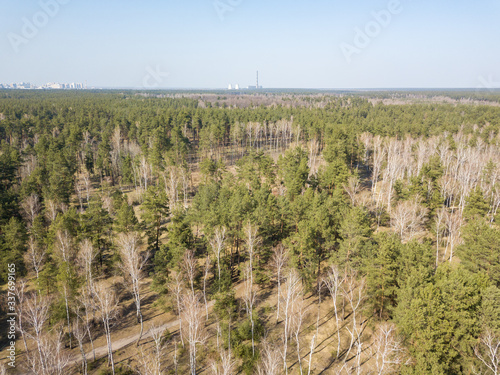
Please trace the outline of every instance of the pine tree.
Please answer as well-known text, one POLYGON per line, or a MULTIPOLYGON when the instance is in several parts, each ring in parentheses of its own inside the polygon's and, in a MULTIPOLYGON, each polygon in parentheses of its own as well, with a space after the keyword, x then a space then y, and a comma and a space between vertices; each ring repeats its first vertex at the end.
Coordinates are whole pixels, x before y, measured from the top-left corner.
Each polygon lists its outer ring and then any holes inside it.
POLYGON ((489 204, 485 199, 483 193, 479 187, 474 190, 472 190, 466 200, 466 204, 464 210, 464 214, 463 212, 465 218, 472 218, 476 216, 483 217, 488 213, 489 209, 489 204))
POLYGON ((349 268, 360 269, 363 257, 369 251, 370 245, 370 238, 372 234, 369 218, 367 213, 362 207, 354 207, 347 211, 341 223, 339 233, 340 235, 338 251, 332 254, 332 261, 345 269, 349 268))
MULTIPOLYGON (((10 219, 17 215, 17 198, 14 190, 14 186, 16 182, 16 172, 20 164, 20 156, 18 151, 11 147, 2 140, 0 152, 0 225, 6 224, 10 219)), ((4 266, 2 270, 6 270, 4 266)))
POLYGON ((462 235, 464 242, 457 250, 458 255, 464 267, 473 272, 485 272, 493 283, 500 288, 500 229, 491 226, 482 218, 477 217, 473 219, 464 227, 462 235))
POLYGON ((16 218, 12 217, 7 223, 0 228, 0 259, 1 257, 0 266, 1 266, 0 273, 0 285, 8 281, 8 269, 12 267, 7 265, 14 263, 17 277, 24 275, 26 271, 23 258, 26 248, 27 236, 26 231, 21 221, 16 218))
POLYGON ((192 233, 191 228, 185 214, 181 212, 177 212, 172 216, 171 223, 167 228, 168 234, 168 239, 166 243, 161 245, 159 251, 155 254, 154 261, 155 268, 154 279, 155 283, 158 287, 163 288, 171 270, 181 271, 179 268, 186 249, 192 249, 194 246, 194 237, 192 233))
POLYGON ((84 214, 80 215, 80 223, 79 230, 82 237, 91 239, 94 246, 98 252, 98 260, 102 268, 104 259, 103 254, 104 250, 110 247, 110 243, 108 233, 111 228, 112 220, 107 210, 104 209, 102 205, 102 200, 98 196, 92 198, 87 209, 84 214))
POLYGON ((133 208, 133 206, 131 206, 124 200, 116 214, 115 223, 116 231, 119 232, 125 233, 138 230, 139 224, 133 208))
POLYGON ((56 202, 68 204, 73 190, 74 181, 73 176, 75 172, 75 164, 69 159, 71 158, 65 156, 62 150, 54 150, 53 160, 51 168, 49 172, 48 185, 44 185, 45 191, 45 197, 56 201, 56 202))
POLYGON ((143 211, 142 215, 142 219, 144 223, 146 234, 148 238, 148 247, 154 256, 160 249, 160 239, 161 235, 165 230, 163 221, 167 218, 169 212, 168 199, 164 190, 159 187, 149 187, 144 197, 144 202, 142 206, 143 211))
POLYGON ((383 233, 377 236, 376 241, 373 247, 373 258, 365 260, 369 263, 366 268, 367 272, 368 294, 370 296, 373 312, 377 314, 380 319, 384 317, 392 315, 392 311, 396 304, 398 285, 399 264, 398 263, 401 252, 401 243, 397 236, 385 233, 383 233))
POLYGON ((424 278, 429 278, 432 276, 434 269, 434 260, 433 249, 430 242, 428 241, 421 243, 416 240, 411 241, 400 246, 400 255, 398 261, 398 265, 399 269, 398 274, 398 284, 399 288, 406 284, 408 278, 413 274, 419 274, 424 278))
POLYGON ((479 335, 481 327, 480 315, 482 299, 482 291, 488 286, 486 278, 478 274, 473 274, 461 267, 453 267, 446 262, 439 267, 435 276, 430 282, 421 277, 419 281, 411 277, 401 291, 398 298, 398 305, 395 311, 395 319, 405 339, 408 348, 413 358, 413 365, 404 368, 404 373, 415 374, 452 374, 463 373, 467 366, 468 358, 472 358, 472 350, 473 344, 479 335))
POLYGON ((352 161, 354 161, 354 155, 351 151, 354 149, 348 145, 353 146, 352 142, 349 141, 347 136, 343 130, 335 129, 334 134, 330 136, 323 152, 323 155, 327 164, 320 172, 318 176, 320 187, 331 192, 335 189, 342 188, 344 184, 346 184, 349 177, 349 163, 352 167, 352 161))
POLYGON ((280 156, 278 162, 280 175, 287 190, 288 195, 292 201, 295 197, 301 193, 306 184, 309 172, 307 153, 299 147, 286 151, 285 156, 280 156))
POLYGON ((483 329, 489 329, 495 334, 500 336, 500 289, 494 286, 490 286, 483 291, 482 296, 481 319, 481 324, 483 329))

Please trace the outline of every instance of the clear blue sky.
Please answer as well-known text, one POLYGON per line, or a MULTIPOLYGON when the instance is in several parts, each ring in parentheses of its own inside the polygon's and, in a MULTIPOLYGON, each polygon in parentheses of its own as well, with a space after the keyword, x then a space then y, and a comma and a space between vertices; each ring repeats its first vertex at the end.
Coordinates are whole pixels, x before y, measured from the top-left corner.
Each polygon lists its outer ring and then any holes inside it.
POLYGON ((347 61, 341 48, 342 42, 354 46, 355 28, 363 29, 374 22, 373 12, 387 9, 389 1, 285 0, 65 0, 58 11, 44 19, 41 3, 58 0, 0 0, 0 83, 27 81, 39 84, 50 82, 88 82, 88 86, 111 87, 142 87, 145 82, 168 88, 224 88, 229 83, 245 86, 255 84, 255 70, 260 70, 260 82, 264 87, 295 88, 374 88, 397 87, 476 87, 491 79, 494 85, 500 86, 500 0, 400 0, 401 12, 393 15, 388 25, 373 33, 368 46, 362 48, 347 61), (23 33, 23 17, 31 22, 38 16, 38 25, 33 35, 23 33), (216 2, 231 8, 220 18, 214 6, 216 2), (13 34, 25 38, 16 51, 11 42, 13 34), (147 78, 158 67, 163 74, 156 80, 147 78))

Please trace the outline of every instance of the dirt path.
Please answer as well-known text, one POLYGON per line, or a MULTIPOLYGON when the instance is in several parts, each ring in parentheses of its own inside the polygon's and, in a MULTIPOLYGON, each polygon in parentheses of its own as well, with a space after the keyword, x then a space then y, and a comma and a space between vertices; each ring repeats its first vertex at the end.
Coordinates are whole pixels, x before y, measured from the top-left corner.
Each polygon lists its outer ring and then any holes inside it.
MULTIPOLYGON (((112 340, 112 347, 113 353, 129 345, 135 344, 139 337, 140 333, 139 333, 117 340, 112 340)), ((108 355, 108 350, 107 345, 104 346, 96 347, 95 350, 96 359, 99 359, 108 355)), ((160 325, 159 328, 161 330, 167 329, 170 331, 175 327, 179 325, 179 319, 160 325)), ((71 357, 69 361, 68 366, 73 366, 82 362, 81 354, 76 354, 71 357)), ((146 329, 142 336, 141 341, 151 337, 151 331, 146 329)), ((86 352, 86 358, 90 361, 93 357, 93 351, 91 350, 88 352, 86 352)), ((208 302, 208 308, 210 308, 214 305, 215 301, 211 300, 213 301, 208 302)))

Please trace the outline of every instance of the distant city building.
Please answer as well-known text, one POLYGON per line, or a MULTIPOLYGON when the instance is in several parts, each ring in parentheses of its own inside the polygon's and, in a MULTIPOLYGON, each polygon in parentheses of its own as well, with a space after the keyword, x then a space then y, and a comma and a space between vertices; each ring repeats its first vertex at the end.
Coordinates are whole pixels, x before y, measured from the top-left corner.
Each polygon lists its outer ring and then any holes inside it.
POLYGON ((47 88, 52 89, 63 89, 63 85, 62 85, 58 83, 49 83, 47 86, 47 88))
POLYGON ((31 89, 31 85, 32 84, 23 82, 19 84, 18 83, 17 88, 22 89, 31 89))
POLYGON ((4 83, 0 83, 0 89, 78 89, 78 90, 82 89, 86 89, 86 84, 80 83, 60 83, 50 82, 40 86, 32 84, 28 82, 22 82, 20 83, 14 83, 8 84, 4 83))

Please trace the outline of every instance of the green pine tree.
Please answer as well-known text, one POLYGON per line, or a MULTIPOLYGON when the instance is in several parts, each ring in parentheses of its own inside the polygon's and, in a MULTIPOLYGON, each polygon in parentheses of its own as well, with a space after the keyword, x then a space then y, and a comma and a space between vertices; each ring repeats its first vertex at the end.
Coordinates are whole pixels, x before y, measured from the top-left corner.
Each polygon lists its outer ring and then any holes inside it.
POLYGON ((306 184, 309 172, 308 164, 308 158, 306 152, 299 147, 285 151, 284 157, 280 155, 278 162, 280 176, 287 190, 287 194, 292 202, 295 197, 301 193, 306 184))
POLYGON ((152 251, 153 257, 160 249, 160 237, 165 230, 164 221, 167 217, 169 213, 168 199, 164 190, 157 186, 149 187, 144 196, 144 202, 142 206, 142 218, 148 240, 148 248, 152 251))
POLYGON ((126 200, 124 200, 116 214, 115 223, 115 227, 117 232, 129 232, 138 230, 139 223, 134 211, 133 206, 130 206, 126 200))
POLYGON ((377 236, 373 249, 373 258, 365 260, 369 263, 366 265, 367 277, 367 285, 368 289, 367 293, 370 299, 373 313, 377 314, 380 319, 384 317, 391 317, 393 309, 396 305, 398 287, 399 265, 398 263, 401 252, 402 245, 398 237, 393 234, 382 233, 377 236))
POLYGON ((485 198, 483 192, 478 186, 475 190, 472 190, 467 198, 466 203, 463 213, 465 218, 472 218, 476 216, 483 217, 488 213, 489 209, 489 205, 485 198))
POLYGON ((412 276, 401 290, 398 299, 398 305, 395 311, 395 320, 405 339, 405 343, 413 358, 413 365, 403 367, 403 374, 455 374, 464 373, 469 366, 469 361, 473 354, 472 349, 473 345, 481 331, 481 320, 480 316, 482 300, 482 292, 488 285, 486 278, 479 274, 473 274, 461 267, 453 267, 447 263, 439 267, 435 276, 429 282, 421 276, 419 282, 412 276))
POLYGON ((16 274, 18 278, 26 273, 26 271, 23 258, 26 248, 27 237, 26 230, 22 222, 16 218, 12 217, 7 223, 0 228, 0 277, 0 285, 6 283, 8 278, 8 264, 15 264, 16 274))
POLYGON ((500 229, 490 225, 483 218, 475 217, 464 227, 462 236, 464 243, 457 248, 457 254, 465 268, 473 272, 482 272, 486 273, 492 282, 498 287, 500 287, 500 229))

